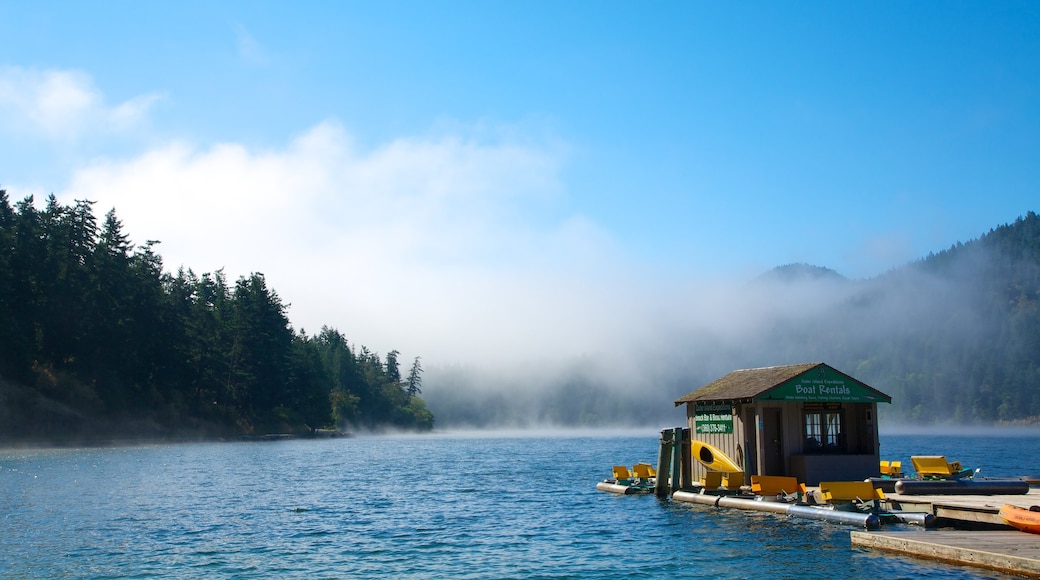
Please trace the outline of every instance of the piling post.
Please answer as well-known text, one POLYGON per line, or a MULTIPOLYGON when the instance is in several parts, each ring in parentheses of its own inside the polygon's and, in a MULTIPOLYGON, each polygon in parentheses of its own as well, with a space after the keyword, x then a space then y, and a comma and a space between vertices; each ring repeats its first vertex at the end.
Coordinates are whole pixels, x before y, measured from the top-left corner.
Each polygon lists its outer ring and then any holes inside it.
POLYGON ((681 433, 680 456, 680 463, 679 468, 681 476, 681 485, 679 489, 690 489, 693 487, 692 483, 692 436, 690 428, 683 428, 681 433))
POLYGON ((671 448, 673 445, 672 436, 674 432, 670 429, 663 429, 661 435, 658 462, 657 474, 655 486, 655 494, 659 497, 667 497, 669 494, 669 484, 671 469, 671 448))
POLYGON ((681 470, 681 450, 682 428, 672 428, 672 453, 671 488, 671 493, 682 489, 681 470))

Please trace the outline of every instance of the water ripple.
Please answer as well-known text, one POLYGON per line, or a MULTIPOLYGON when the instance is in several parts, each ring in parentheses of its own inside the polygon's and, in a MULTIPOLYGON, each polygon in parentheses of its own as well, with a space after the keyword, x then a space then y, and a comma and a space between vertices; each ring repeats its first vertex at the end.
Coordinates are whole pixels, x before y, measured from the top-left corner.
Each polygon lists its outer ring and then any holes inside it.
MULTIPOLYGON (((322 441, 294 441, 0 452, 0 576, 18 578, 226 578, 270 576, 297 578, 646 578, 761 577, 792 578, 962 578, 977 577, 978 571, 879 555, 850 548, 849 528, 818 522, 672 502, 649 496, 625 497, 595 492, 594 485, 613 464, 656 460, 656 438, 506 438, 472 439, 433 436, 413 438, 363 438, 322 441)), ((883 449, 921 442, 882 438, 883 449)))

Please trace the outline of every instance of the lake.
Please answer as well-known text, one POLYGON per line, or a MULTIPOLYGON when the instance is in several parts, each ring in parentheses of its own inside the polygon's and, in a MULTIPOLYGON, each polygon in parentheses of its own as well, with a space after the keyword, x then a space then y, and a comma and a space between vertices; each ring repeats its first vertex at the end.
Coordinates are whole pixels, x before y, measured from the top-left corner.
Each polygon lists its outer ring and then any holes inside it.
MULTIPOLYGON (((219 577, 354 578, 878 578, 960 578, 1001 577, 987 572, 852 549, 848 527, 757 512, 725 510, 643 496, 618 496, 595 491, 595 483, 609 476, 611 464, 656 463, 659 433, 649 430, 610 435, 588 432, 440 434, 333 439, 0 451, 0 576, 7 578, 219 577)), ((992 476, 1040 473, 1040 432, 1005 431, 956 434, 881 434, 882 458, 909 461, 910 454, 943 454, 992 476)))

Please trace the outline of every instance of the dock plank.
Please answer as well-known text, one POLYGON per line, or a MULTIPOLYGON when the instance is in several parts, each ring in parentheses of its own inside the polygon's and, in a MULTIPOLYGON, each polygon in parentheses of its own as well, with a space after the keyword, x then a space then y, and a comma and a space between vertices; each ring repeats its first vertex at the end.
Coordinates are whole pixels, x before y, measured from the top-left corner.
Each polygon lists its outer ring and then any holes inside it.
POLYGON ((1028 494, 1018 495, 920 495, 886 494, 886 505, 891 509, 931 513, 937 517, 953 520, 1000 525, 1005 524, 998 514, 1000 508, 1005 504, 1009 504, 1028 509, 1032 505, 1040 505, 1040 489, 1031 488, 1028 494))
POLYGON ((914 531, 884 532, 852 531, 851 536, 853 546, 861 547, 968 566, 983 568, 1027 577, 1040 578, 1040 535, 1030 534, 1018 531, 990 531, 982 532, 935 530, 928 531, 918 530, 914 531))

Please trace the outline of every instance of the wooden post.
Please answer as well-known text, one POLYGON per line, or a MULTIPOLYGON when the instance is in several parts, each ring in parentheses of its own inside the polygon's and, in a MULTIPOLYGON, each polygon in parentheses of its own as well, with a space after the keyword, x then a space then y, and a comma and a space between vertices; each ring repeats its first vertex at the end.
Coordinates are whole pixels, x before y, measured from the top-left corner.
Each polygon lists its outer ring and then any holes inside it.
POLYGON ((661 434, 656 482, 655 485, 655 494, 659 497, 668 497, 669 491, 671 449, 673 445, 672 436, 674 432, 670 429, 664 429, 661 434))
POLYGON ((682 489, 681 472, 681 454, 682 428, 672 428, 672 451, 671 490, 671 494, 682 489))
POLYGON ((692 489, 692 436, 690 428, 683 428, 681 433, 680 458, 681 489, 692 489))

